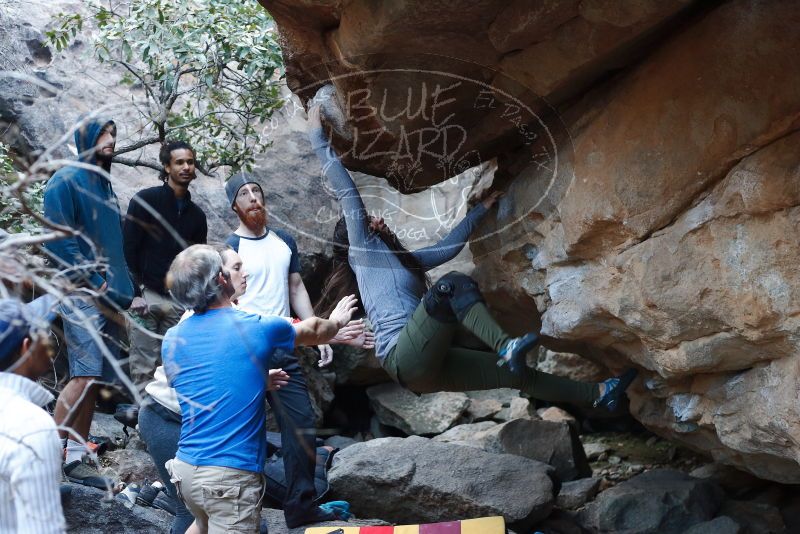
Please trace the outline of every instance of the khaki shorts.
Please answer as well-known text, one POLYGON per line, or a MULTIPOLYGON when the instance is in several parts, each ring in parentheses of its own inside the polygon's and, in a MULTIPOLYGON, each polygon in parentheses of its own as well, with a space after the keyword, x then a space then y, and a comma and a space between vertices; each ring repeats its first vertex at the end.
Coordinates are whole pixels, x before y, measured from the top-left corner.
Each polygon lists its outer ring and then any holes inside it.
POLYGON ((201 532, 214 534, 230 532, 245 533, 260 533, 260 517, 264 492, 264 479, 262 474, 225 467, 207 466, 193 466, 176 458, 166 462, 165 466, 180 497, 195 518, 201 532))

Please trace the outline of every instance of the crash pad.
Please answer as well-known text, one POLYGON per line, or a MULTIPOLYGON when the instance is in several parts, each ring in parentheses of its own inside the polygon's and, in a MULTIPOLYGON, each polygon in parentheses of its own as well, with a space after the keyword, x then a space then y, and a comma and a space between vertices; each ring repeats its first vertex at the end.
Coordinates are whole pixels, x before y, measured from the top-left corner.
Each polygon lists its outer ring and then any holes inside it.
POLYGON ((505 534, 506 530, 503 517, 497 516, 448 522, 433 523, 412 525, 386 526, 336 527, 310 527, 305 530, 305 534, 505 534))

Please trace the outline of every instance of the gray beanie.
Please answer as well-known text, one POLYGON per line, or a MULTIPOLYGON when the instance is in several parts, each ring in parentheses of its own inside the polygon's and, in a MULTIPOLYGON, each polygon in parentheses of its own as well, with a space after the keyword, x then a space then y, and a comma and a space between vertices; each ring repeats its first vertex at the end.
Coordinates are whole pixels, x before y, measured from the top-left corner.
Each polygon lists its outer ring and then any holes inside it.
POLYGON ((236 197, 240 188, 245 185, 251 183, 259 184, 254 175, 245 171, 238 172, 229 178, 225 185, 225 190, 230 206, 233 207, 236 197))

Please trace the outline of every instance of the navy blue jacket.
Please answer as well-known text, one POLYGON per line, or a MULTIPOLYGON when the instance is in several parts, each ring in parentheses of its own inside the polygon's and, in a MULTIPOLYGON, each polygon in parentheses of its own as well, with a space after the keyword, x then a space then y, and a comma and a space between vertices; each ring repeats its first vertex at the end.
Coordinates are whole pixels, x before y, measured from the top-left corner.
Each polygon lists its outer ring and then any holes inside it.
POLYGON ((126 264, 123 248, 121 215, 117 198, 108 179, 100 173, 95 157, 94 148, 104 126, 113 121, 93 119, 75 132, 75 141, 81 163, 93 166, 97 171, 72 165, 68 165, 58 170, 49 180, 44 195, 44 216, 52 222, 78 230, 81 234, 50 242, 45 245, 53 258, 69 277, 79 283, 85 283, 96 289, 107 283, 108 287, 107 298, 124 309, 129 306, 135 294, 135 289, 126 264))

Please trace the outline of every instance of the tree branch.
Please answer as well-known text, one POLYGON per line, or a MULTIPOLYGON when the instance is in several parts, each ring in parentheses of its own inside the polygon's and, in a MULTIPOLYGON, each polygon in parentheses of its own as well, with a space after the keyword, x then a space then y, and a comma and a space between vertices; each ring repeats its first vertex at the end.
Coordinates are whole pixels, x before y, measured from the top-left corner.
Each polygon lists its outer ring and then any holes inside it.
POLYGON ((149 96, 152 101, 157 101, 153 93, 151 88, 144 78, 137 70, 132 67, 126 62, 120 60, 112 59, 111 60, 112 63, 119 63, 134 76, 138 79, 149 96))
POLYGON ((114 156, 112 162, 117 163, 131 167, 146 167, 160 172, 163 170, 163 166, 154 162, 150 161, 144 161, 140 158, 135 159, 131 158, 126 158, 114 156))
POLYGON ((0 250, 8 248, 21 248, 30 245, 36 245, 58 240, 63 239, 72 235, 61 232, 52 232, 44 234, 9 234, 10 236, 0 241, 0 250))
POLYGON ((127 153, 164 140, 159 136, 154 136, 147 138, 143 139, 129 145, 122 147, 115 151, 114 155, 115 161, 117 156, 122 154, 127 153))

